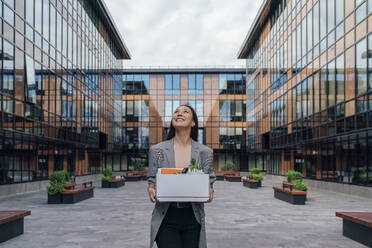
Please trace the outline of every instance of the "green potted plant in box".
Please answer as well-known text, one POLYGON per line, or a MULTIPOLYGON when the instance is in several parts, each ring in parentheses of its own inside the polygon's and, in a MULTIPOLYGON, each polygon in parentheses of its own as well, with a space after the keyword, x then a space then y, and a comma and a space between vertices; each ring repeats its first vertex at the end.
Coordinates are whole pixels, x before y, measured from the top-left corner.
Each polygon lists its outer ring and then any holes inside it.
POLYGON ((65 191, 65 184, 70 182, 68 173, 65 169, 60 171, 55 171, 50 175, 49 180, 50 184, 47 188, 48 196, 48 204, 56 204, 61 203, 61 192, 65 191))
POLYGON ((255 168, 253 168, 250 170, 250 174, 247 179, 243 180, 243 185, 248 187, 251 188, 257 188, 262 186, 263 177, 259 169, 255 168))
POLYGON ((304 183, 302 181, 303 177, 302 173, 295 171, 288 171, 286 176, 287 180, 286 182, 291 183, 293 184, 293 188, 297 190, 303 191, 307 191, 308 190, 308 186, 304 183))
POLYGON ((103 170, 102 181, 102 188, 110 188, 109 181, 112 180, 112 169, 110 168, 106 168, 103 170))

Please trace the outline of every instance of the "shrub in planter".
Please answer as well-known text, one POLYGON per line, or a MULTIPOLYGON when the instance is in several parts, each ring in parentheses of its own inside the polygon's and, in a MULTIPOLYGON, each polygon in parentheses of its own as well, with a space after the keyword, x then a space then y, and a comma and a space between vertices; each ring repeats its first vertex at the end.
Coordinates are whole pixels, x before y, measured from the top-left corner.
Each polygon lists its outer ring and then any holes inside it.
POLYGON ((293 182, 294 186, 293 185, 294 189, 303 191, 307 191, 308 190, 308 186, 304 183, 302 181, 296 180, 293 182))
POLYGON ((255 180, 262 182, 260 181, 263 181, 263 176, 260 174, 252 174, 251 177, 254 181, 255 180))
POLYGON ((61 170, 63 171, 56 171, 51 174, 49 178, 50 184, 50 186, 47 186, 48 198, 48 203, 60 203, 61 201, 60 193, 66 190, 65 189, 64 187, 66 183, 69 183, 69 176, 67 171, 65 170, 61 170))
POLYGON ((287 182, 290 182, 291 183, 295 181, 296 180, 300 180, 301 182, 303 177, 302 174, 300 172, 292 171, 288 171, 286 176, 287 178, 287 182))
POLYGON ((288 171, 286 176, 287 178, 287 182, 292 183, 294 184, 293 188, 297 190, 306 191, 308 190, 308 186, 304 183, 302 181, 303 177, 302 173, 294 171, 288 171))
POLYGON ((236 169, 235 164, 231 161, 227 161, 223 167, 222 166, 221 171, 236 171, 236 169))
POLYGON ((108 181, 112 179, 112 169, 110 168, 105 168, 103 171, 102 181, 108 181))
POLYGON ((259 169, 257 168, 252 168, 250 171, 251 175, 256 174, 260 175, 261 174, 259 169))

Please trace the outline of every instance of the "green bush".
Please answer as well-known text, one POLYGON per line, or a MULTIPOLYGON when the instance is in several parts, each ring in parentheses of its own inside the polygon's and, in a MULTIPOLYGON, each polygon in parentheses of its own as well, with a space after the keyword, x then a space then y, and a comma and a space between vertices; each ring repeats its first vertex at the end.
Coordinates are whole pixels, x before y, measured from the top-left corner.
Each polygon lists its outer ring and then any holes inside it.
POLYGON ((295 180, 294 182, 293 180, 294 187, 293 185, 294 189, 303 191, 307 191, 308 190, 308 186, 306 184, 299 180, 295 180))
POLYGON ((286 176, 287 178, 287 182, 295 182, 293 181, 298 180, 302 182, 302 177, 303 179, 302 173, 294 171, 288 171, 286 176))
POLYGON ((236 169, 235 164, 231 161, 227 161, 223 167, 220 169, 223 171, 236 171, 236 169))
POLYGON ((134 164, 134 171, 144 171, 145 169, 144 163, 142 161, 136 160, 134 164))
POLYGON ((106 176, 112 176, 112 169, 110 168, 105 168, 103 171, 103 175, 106 176))
POLYGON ((54 195, 58 193, 60 193, 64 191, 65 191, 64 185, 65 185, 64 183, 54 182, 56 183, 51 183, 51 185, 49 186, 47 186, 47 191, 49 195, 54 195))
POLYGON ((253 174, 251 175, 253 180, 263 181, 263 176, 260 174, 253 174))
POLYGON ((250 173, 251 175, 256 174, 260 174, 260 170, 257 168, 252 168, 251 170, 250 168, 250 173))
POLYGON ((105 168, 103 171, 102 180, 104 181, 108 181, 112 179, 112 175, 113 175, 112 173, 112 169, 110 168, 105 168))
POLYGON ((49 180, 50 182, 50 186, 47 186, 47 190, 48 194, 53 195, 65 191, 64 185, 70 182, 68 172, 65 170, 61 170, 63 171, 55 171, 50 175, 49 180))
POLYGON ((64 184, 69 182, 70 181, 68 172, 65 170, 61 170, 59 171, 55 171, 50 175, 49 179, 51 183, 54 182, 64 183, 64 184))

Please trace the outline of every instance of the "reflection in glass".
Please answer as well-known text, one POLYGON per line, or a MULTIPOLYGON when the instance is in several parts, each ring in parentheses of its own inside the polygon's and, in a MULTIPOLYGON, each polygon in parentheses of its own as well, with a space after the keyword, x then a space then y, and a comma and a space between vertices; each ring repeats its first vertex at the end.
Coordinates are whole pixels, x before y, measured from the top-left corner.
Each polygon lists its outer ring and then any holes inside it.
POLYGON ((367 90, 367 41, 365 37, 363 40, 356 44, 355 50, 356 62, 355 66, 356 70, 356 80, 357 88, 356 86, 357 91, 357 95, 365 93, 367 90))

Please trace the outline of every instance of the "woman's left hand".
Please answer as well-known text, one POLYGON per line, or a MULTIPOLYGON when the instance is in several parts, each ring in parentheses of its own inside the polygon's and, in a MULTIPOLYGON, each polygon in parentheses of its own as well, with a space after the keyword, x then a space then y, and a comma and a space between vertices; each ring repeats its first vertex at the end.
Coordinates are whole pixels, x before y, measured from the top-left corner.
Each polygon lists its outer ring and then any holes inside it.
POLYGON ((214 189, 212 188, 210 188, 209 191, 209 200, 205 203, 209 203, 212 202, 213 198, 214 189))

